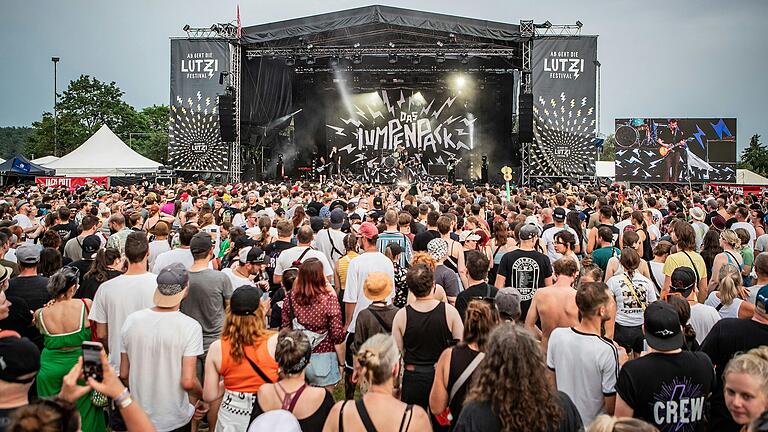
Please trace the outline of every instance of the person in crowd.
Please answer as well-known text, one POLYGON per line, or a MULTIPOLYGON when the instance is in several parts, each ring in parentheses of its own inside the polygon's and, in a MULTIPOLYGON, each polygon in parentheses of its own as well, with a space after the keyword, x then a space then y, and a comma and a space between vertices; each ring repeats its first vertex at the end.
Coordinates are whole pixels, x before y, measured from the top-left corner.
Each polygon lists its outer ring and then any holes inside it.
POLYGON ((98 236, 92 235, 83 239, 82 242, 80 257, 77 261, 71 262, 68 266, 78 269, 80 280, 81 284, 85 274, 89 271, 92 266, 97 254, 101 247, 101 241, 98 236))
POLYGON ((654 425, 662 431, 683 423, 690 426, 691 430, 704 430, 705 422, 704 409, 708 398, 715 385, 712 362, 704 353, 681 350, 685 338, 678 314, 674 307, 662 301, 656 301, 648 305, 644 312, 644 332, 651 353, 627 362, 620 371, 616 386, 617 395, 616 400, 615 415, 619 417, 635 417, 654 425), (686 388, 679 391, 668 392, 682 385, 686 388))
POLYGON ((123 264, 120 252, 114 248, 108 248, 104 249, 100 249, 96 252, 94 260, 91 262, 91 266, 85 273, 81 275, 82 281, 78 290, 75 295, 76 298, 87 298, 93 300, 101 284, 122 274, 122 270, 123 264))
POLYGON ((615 417, 603 414, 595 418, 595 420, 591 423, 587 429, 588 432, 658 432, 658 429, 652 425, 640 419, 628 417, 615 417))
POLYGON ((736 356, 728 362, 723 376, 725 397, 725 404, 735 423, 745 428, 751 424, 768 411, 768 347, 762 346, 736 356))
POLYGON ((514 323, 519 321, 521 313, 521 293, 515 288, 508 287, 499 289, 494 300, 495 305, 499 315, 500 321, 514 323))
POLYGON ((307 259, 314 258, 318 259, 323 265, 323 274, 327 281, 333 283, 333 267, 328 261, 325 254, 313 248, 312 244, 314 237, 314 232, 310 226, 301 226, 298 230, 296 237, 298 243, 296 246, 281 252, 276 262, 274 270, 273 282, 279 284, 281 278, 284 270, 291 267, 298 267, 299 263, 306 261, 307 259))
POLYGON ((705 262, 707 273, 709 275, 713 274, 712 269, 715 258, 724 251, 724 250, 720 243, 720 231, 713 229, 708 231, 704 237, 701 247, 700 254, 705 262))
POLYGON ((604 282, 604 277, 603 272, 597 265, 591 264, 587 266, 583 266, 580 272, 579 285, 584 283, 591 282, 604 282))
MULTIPOLYGON (((47 288, 48 284, 48 278, 38 274, 38 265, 40 261, 40 249, 33 245, 26 243, 19 245, 16 251, 16 257, 20 270, 19 276, 10 279, 5 295, 19 305, 24 304, 29 312, 43 308, 52 298, 47 288)), ((43 346, 43 339, 39 331, 25 319, 16 319, 12 325, 6 327, 7 330, 13 330, 30 339, 42 350, 43 346)))
POLYGON ((0 265, 11 269, 12 271, 11 277, 15 277, 18 276, 20 271, 19 266, 16 262, 8 259, 6 257, 10 250, 12 245, 11 237, 5 232, 0 232, 0 265))
POLYGON ((414 252, 427 252, 427 244, 433 239, 440 237, 440 233, 437 227, 437 223, 440 213, 433 210, 427 213, 425 222, 426 226, 425 230, 415 235, 412 247, 414 252))
POLYGON ((154 268, 155 262, 158 256, 163 253, 170 251, 171 249, 169 238, 171 230, 171 225, 167 222, 163 220, 160 220, 152 226, 149 232, 153 236, 153 240, 149 244, 149 258, 148 260, 149 268, 154 268))
MULTIPOLYGON (((641 244, 637 232, 633 231, 627 231, 622 236, 622 240, 624 247, 633 249, 641 258, 638 268, 638 272, 650 280, 651 277, 650 263, 643 259, 640 250, 641 244)), ((624 270, 620 263, 620 256, 614 256, 609 259, 605 272, 605 281, 618 274, 622 274, 624 270)))
POLYGON ((555 252, 563 258, 564 257, 569 258, 575 262, 580 267, 580 260, 575 251, 577 238, 570 231, 562 230, 555 234, 554 238, 555 252))
POLYGON ((567 394, 574 403, 584 424, 589 424, 594 418, 603 413, 613 415, 615 406, 616 382, 620 365, 627 359, 625 353, 609 340, 602 336, 602 328, 612 317, 612 300, 607 286, 601 282, 589 282, 581 285, 576 292, 575 300, 578 310, 578 323, 571 327, 555 328, 549 338, 546 352, 547 366, 555 375, 555 382, 558 390, 567 394))
POLYGON ((755 256, 753 248, 749 246, 749 239, 750 241, 749 233, 743 228, 737 228, 735 231, 740 240, 742 246, 739 251, 741 255, 742 259, 741 273, 742 273, 743 284, 746 288, 752 286, 753 282, 753 269, 755 256))
POLYGON ((309 386, 306 381, 305 370, 311 361, 312 347, 309 339, 303 332, 295 330, 291 331, 285 330, 280 333, 275 351, 275 355, 279 367, 281 380, 273 384, 268 383, 261 386, 255 399, 251 416, 251 423, 263 413, 275 410, 285 410, 293 414, 298 420, 303 432, 321 432, 334 403, 333 395, 326 389, 309 386))
MULTIPOLYGON (((431 295, 435 287, 433 270, 424 265, 418 265, 410 268, 407 275, 408 290, 415 295, 416 301, 397 312, 393 322, 392 333, 403 356, 404 368, 401 397, 404 402, 416 404, 426 409, 428 407, 429 391, 434 379, 435 371, 434 367, 443 350, 462 338, 463 325, 458 312, 453 306, 433 299, 431 295)), ((487 261, 484 266, 487 270, 487 261)))
POLYGON ((312 385, 325 387, 332 391, 341 378, 340 370, 343 366, 343 345, 345 335, 341 320, 341 314, 337 296, 323 274, 323 262, 314 258, 308 258, 299 267, 298 276, 284 302, 282 310, 282 327, 304 332, 308 337, 312 346, 312 359, 306 371, 307 380, 312 385))
MULTIPOLYGON (((184 264, 177 262, 164 267, 156 277, 156 288, 153 298, 153 307, 136 311, 127 316, 120 333, 121 343, 120 379, 126 382, 136 400, 143 406, 155 427, 160 430, 175 430, 188 427, 193 419, 199 419, 207 413, 208 405, 202 398, 202 387, 195 370, 198 356, 203 355, 203 339, 201 326, 197 321, 180 312, 180 304, 188 292, 188 272, 184 264), (161 370, 159 374, 148 374, 147 370, 161 370)), ((146 252, 148 252, 145 233, 135 233, 144 237, 146 252)))
POLYGON ((755 257, 754 272, 756 276, 755 282, 752 286, 748 288, 747 300, 752 304, 756 304, 756 295, 760 288, 765 285, 768 285, 768 254, 761 253, 755 257))
POLYGON ((315 248, 325 254, 328 262, 335 266, 335 263, 346 254, 344 242, 345 235, 341 230, 346 220, 346 215, 342 209, 336 208, 331 211, 329 221, 329 227, 320 230, 315 237, 315 248))
POLYGON ((391 334, 393 321, 395 316, 399 309, 394 305, 386 301, 392 291, 392 278, 385 273, 379 272, 369 273, 364 283, 363 289, 365 297, 372 302, 368 307, 360 311, 355 325, 354 340, 352 347, 353 352, 357 352, 364 342, 374 335, 380 333, 391 334))
POLYGON ((247 285, 236 289, 232 295, 226 314, 221 337, 210 345, 206 359, 203 393, 203 400, 210 404, 221 401, 215 430, 220 432, 246 430, 250 420, 251 409, 256 399, 256 394, 264 384, 278 382, 278 365, 275 359, 278 340, 278 334, 266 329, 265 314, 268 306, 267 302, 261 300, 263 292, 260 288, 247 285))
POLYGON ((108 239, 106 246, 116 248, 122 253, 124 253, 126 239, 129 234, 133 232, 130 228, 126 227, 126 220, 122 213, 116 213, 109 217, 109 229, 113 233, 108 239))
POLYGON ((689 303, 690 311, 690 316, 688 323, 695 334, 696 343, 700 345, 703 341, 711 329, 721 318, 719 312, 713 307, 709 305, 699 303, 696 296, 696 285, 695 274, 692 269, 685 267, 680 267, 673 272, 671 279, 670 289, 668 297, 678 296, 684 299, 689 303))
MULTIPOLYGON (((98 229, 99 219, 95 216, 87 215, 82 218, 80 226, 80 232, 79 234, 68 239, 65 244, 63 251, 63 256, 70 259, 74 262, 82 259, 82 249, 85 238, 91 235, 95 235, 98 229)), ((98 236, 99 242, 100 242, 99 247, 103 247, 103 236, 98 236)), ((82 271, 81 275, 85 273, 82 271)))
MULTIPOLYGON (((422 264, 427 266, 434 273, 439 266, 430 254, 422 252, 414 254, 411 265, 414 266, 422 264)), ((441 302, 449 302, 444 290, 436 281, 432 296, 432 298, 441 302)), ((408 294, 407 304, 411 304, 416 301, 416 297, 413 293, 409 291, 408 294)))
POLYGON ((708 287, 707 298, 710 293, 718 290, 721 276, 721 268, 725 265, 736 267, 741 274, 744 263, 743 258, 740 252, 742 246, 741 241, 735 231, 728 229, 720 233, 720 244, 724 251, 717 255, 713 262, 712 271, 708 287))
POLYGON ((190 250, 190 243, 193 237, 199 230, 197 226, 190 224, 184 224, 179 231, 179 239, 180 245, 178 248, 169 250, 158 255, 155 259, 155 263, 151 270, 156 276, 163 269, 174 263, 182 263, 188 270, 194 263, 194 259, 190 250))
POLYGON ((400 353, 393 337, 385 334, 377 334, 366 341, 354 355, 357 373, 368 389, 362 398, 350 404, 348 399, 342 402, 337 402, 330 411, 323 429, 326 432, 365 432, 371 430, 413 432, 431 430, 430 419, 425 410, 420 406, 406 403, 393 396, 395 379, 400 375, 400 353))
POLYGON ((452 212, 438 217, 437 226, 440 237, 448 244, 448 250, 444 265, 451 270, 459 274, 461 269, 463 269, 465 264, 463 250, 458 237, 454 238, 452 237, 453 231, 457 225, 457 221, 456 217, 452 212))
POLYGON ((405 281, 406 269, 400 266, 400 256, 402 255, 403 251, 400 245, 395 242, 391 242, 385 247, 384 254, 393 262, 394 274, 394 289, 395 295, 392 302, 398 307, 403 307, 407 303, 408 297, 408 292, 407 285, 405 281))
POLYGON ((536 226, 526 224, 519 229, 519 248, 505 254, 501 261, 494 285, 498 288, 511 286, 518 289, 522 296, 521 303, 522 310, 521 319, 525 321, 533 296, 538 288, 552 285, 552 267, 549 258, 535 249, 539 238, 539 232, 536 226))
POLYGON ((399 231, 398 220, 398 213, 393 208, 384 214, 384 222, 386 229, 377 237, 377 249, 384 254, 386 248, 389 243, 394 242, 399 245, 403 252, 399 263, 402 268, 406 268, 410 263, 413 252, 411 241, 407 236, 399 231))
MULTIPOLYGON (((44 347, 40 359, 40 370, 36 378, 37 394, 41 397, 48 397, 57 395, 61 389, 62 380, 82 354, 81 346, 83 342, 91 340, 91 331, 88 312, 91 307, 91 301, 86 299, 74 299, 74 294, 78 288, 79 272, 76 268, 65 267, 51 276, 48 283, 48 288, 53 300, 45 307, 35 311, 35 321, 44 339, 44 347)), ((77 404, 84 430, 106 431, 103 409, 93 404, 91 395, 87 394, 77 400, 77 404)))
POLYGON ((603 226, 597 230, 597 238, 596 242, 598 246, 591 253, 592 262, 600 268, 605 274, 608 263, 611 258, 620 256, 621 250, 615 246, 614 233, 610 228, 603 226))
POLYGON ((719 268, 719 276, 718 291, 711 291, 704 304, 715 308, 722 318, 743 318, 748 319, 752 317, 756 306, 746 300, 746 291, 742 284, 742 274, 738 267, 729 264, 725 264, 719 268))
POLYGON ((681 296, 669 295, 664 301, 673 306, 677 313, 680 321, 683 327, 684 342, 682 348, 683 350, 694 351, 698 351, 700 346, 697 340, 695 331, 690 323, 691 310, 691 306, 686 299, 681 296))
POLYGON ((675 269, 682 267, 688 267, 692 269, 696 275, 698 281, 699 301, 703 302, 707 294, 707 276, 706 265, 702 257, 695 251, 695 234, 690 224, 680 220, 676 221, 680 223, 673 223, 670 228, 670 238, 673 244, 676 246, 677 252, 670 254, 665 262, 663 270, 665 276, 665 280, 662 289, 662 297, 668 291, 671 280, 671 276, 675 269))
POLYGON ((538 346, 538 341, 525 329, 510 323, 501 323, 490 333, 485 349, 485 357, 476 371, 462 410, 454 428, 457 432, 469 432, 514 430, 540 432, 553 430, 568 431, 579 431, 583 425, 577 409, 569 397, 564 393, 555 391, 547 378, 542 351, 538 346))
MULTIPOLYGON (((15 412, 29 404, 30 389, 35 383, 35 379, 40 367, 40 351, 36 345, 28 339, 20 337, 18 333, 4 329, 0 334, 0 356, 3 360, 3 365, 0 369, 0 431, 5 432, 11 423, 15 412)), ((3 307, 0 302, 0 319, 4 319, 2 312, 3 307)), ((5 300, 4 293, 0 290, 0 300, 5 300)))
POLYGON ((512 251, 516 246, 515 240, 508 230, 507 223, 502 220, 494 222, 493 227, 493 236, 490 241, 490 246, 492 251, 493 263, 490 271, 488 277, 490 281, 495 281, 495 279, 501 260, 506 253, 512 251))
POLYGON ((233 288, 245 285, 256 286, 258 285, 262 290, 266 290, 269 286, 269 282, 266 278, 268 277, 265 270, 266 262, 266 254, 257 246, 246 246, 239 249, 237 261, 234 267, 222 269, 222 273, 229 278, 233 288))
POLYGON ((572 327, 578 323, 578 309, 575 300, 576 292, 574 286, 579 271, 575 261, 569 257, 564 257, 557 260, 553 265, 555 281, 552 286, 539 289, 534 296, 525 321, 526 328, 534 333, 541 341, 541 346, 546 355, 549 337, 553 330, 560 327, 572 327))
POLYGON ((268 324, 270 329, 280 329, 282 325, 282 309, 285 303, 285 297, 289 294, 298 275, 298 268, 289 268, 284 271, 280 286, 274 293, 270 299, 270 304, 268 324))
POLYGON ((437 238, 430 241, 427 245, 427 252, 435 261, 435 267, 434 269, 436 285, 438 285, 442 288, 449 303, 455 305, 458 296, 462 289, 462 280, 456 272, 452 270, 445 264, 448 257, 448 244, 443 238, 437 238))
POLYGON ((345 255, 339 258, 334 269, 334 286, 339 293, 340 298, 343 303, 343 294, 346 284, 346 277, 350 261, 360 255, 358 252, 359 242, 357 236, 353 231, 352 233, 346 234, 343 241, 345 249, 345 255))
POLYGON ((473 375, 480 363, 484 357, 483 351, 490 333, 499 322, 499 316, 495 306, 481 299, 474 299, 469 302, 465 311, 464 324, 464 331, 462 342, 455 346, 443 351, 435 367, 435 376, 429 396, 429 407, 431 412, 436 414, 440 424, 444 424, 448 418, 458 419, 473 375))
POLYGON ((476 251, 469 251, 466 255, 466 265, 465 270, 468 283, 468 287, 457 296, 455 305, 463 322, 466 311, 470 302, 475 299, 480 299, 488 301, 492 301, 499 289, 487 282, 489 259, 483 252, 475 250, 476 251))
POLYGON ((662 240, 657 243, 653 250, 653 258, 651 261, 647 261, 649 268, 649 278, 653 284, 658 296, 661 296, 661 293, 665 278, 663 271, 664 264, 671 251, 672 244, 668 241, 662 240))
POLYGON ((757 237, 756 231, 754 226, 750 222, 750 212, 747 207, 741 206, 743 207, 737 207, 735 215, 736 222, 732 224, 730 228, 734 230, 741 228, 746 230, 749 234, 750 239, 748 243, 744 243, 754 250, 754 244, 757 237))
POLYGON ((562 257, 562 255, 556 251, 555 244, 555 235, 564 230, 572 234, 573 238, 577 238, 577 233, 569 226, 565 222, 567 215, 566 209, 559 207, 555 207, 553 210, 553 226, 543 231, 541 238, 546 242, 547 248, 547 254, 552 264, 558 259, 562 257))
POLYGON ((768 312, 766 312, 768 303, 768 286, 762 286, 756 294, 755 312, 751 319, 726 318, 719 321, 715 324, 701 345, 701 351, 707 354, 716 368, 717 385, 713 388, 708 417, 711 430, 730 432, 739 431, 740 427, 729 412, 724 397, 724 389, 722 379, 727 364, 736 354, 748 351, 757 347, 768 345, 768 312))
POLYGON ((619 229, 614 225, 613 210, 609 205, 603 205, 597 214, 599 218, 599 222, 595 226, 590 228, 586 252, 591 255, 596 249, 602 247, 618 247, 619 243, 619 229), (608 241, 601 242, 601 237, 599 231, 602 228, 606 228, 610 231, 610 235, 606 234, 606 238, 610 236, 610 240, 608 241))
POLYGON ((613 335, 614 340, 630 354, 634 357, 638 357, 644 349, 643 321, 644 313, 648 306, 657 300, 656 292, 650 280, 637 271, 641 258, 635 250, 629 247, 625 247, 621 254, 620 262, 623 269, 622 273, 612 277, 607 282, 608 287, 612 294, 617 304, 615 324, 613 332, 608 331, 608 335, 613 335))

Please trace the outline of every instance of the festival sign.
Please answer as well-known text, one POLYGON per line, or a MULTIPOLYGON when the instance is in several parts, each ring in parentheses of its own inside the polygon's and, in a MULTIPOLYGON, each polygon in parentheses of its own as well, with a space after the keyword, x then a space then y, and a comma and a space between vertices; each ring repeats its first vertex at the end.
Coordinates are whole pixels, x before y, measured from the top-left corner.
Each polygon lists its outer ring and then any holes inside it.
POLYGON ((616 177, 617 181, 683 183, 691 182, 698 183, 714 182, 721 183, 736 183, 736 171, 737 145, 736 141, 737 123, 735 118, 623 118, 615 120, 616 158, 616 177))
POLYGON ((74 190, 81 187, 92 186, 96 185, 105 188, 109 188, 109 177, 36 177, 35 180, 36 185, 40 188, 53 187, 51 188, 65 187, 70 190, 74 190))
POLYGON ((579 37, 545 37, 534 40, 532 58, 534 137, 530 157, 530 177, 536 177, 595 175, 596 149, 594 143, 596 132, 596 70, 597 36, 579 37))
POLYGON ((220 73, 228 71, 230 47, 227 41, 219 40, 205 40, 171 39, 170 125, 169 129, 170 139, 168 154, 169 165, 180 171, 212 171, 227 172, 229 164, 229 150, 227 145, 222 142, 219 129, 218 106, 218 95, 225 93, 225 85, 220 83, 220 73))

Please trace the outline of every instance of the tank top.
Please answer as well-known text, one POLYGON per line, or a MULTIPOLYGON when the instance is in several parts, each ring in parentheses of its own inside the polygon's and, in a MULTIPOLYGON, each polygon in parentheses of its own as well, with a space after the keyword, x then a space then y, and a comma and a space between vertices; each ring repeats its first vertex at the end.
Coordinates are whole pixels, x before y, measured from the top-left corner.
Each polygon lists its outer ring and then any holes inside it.
POLYGON ((45 326, 43 314, 43 309, 40 310, 37 317, 43 330, 44 342, 44 347, 49 350, 54 350, 76 348, 80 348, 83 342, 91 340, 91 329, 84 326, 87 319, 85 302, 83 302, 81 313, 80 325, 79 329, 73 332, 58 334, 51 334, 45 326))
MULTIPOLYGON (((231 355, 231 344, 229 340, 222 338, 221 341, 222 359, 220 373, 224 380, 225 389, 235 392, 252 393, 256 393, 265 382, 253 368, 251 364, 244 358, 239 363, 235 363, 231 355)), ((268 333, 258 338, 253 345, 245 346, 244 351, 245 356, 255 363, 273 382, 277 382, 278 378, 278 365, 275 359, 270 356, 267 342, 272 333, 268 333)))
POLYGON ((410 305, 406 306, 406 327, 403 335, 404 359, 405 364, 423 366, 434 366, 443 350, 451 345, 453 337, 447 323, 445 308, 445 303, 439 302, 437 306, 428 312, 419 312, 410 305))
POLYGON ((651 261, 654 257, 651 244, 650 238, 647 229, 640 229, 636 231, 642 231, 645 235, 645 239, 642 243, 643 247, 643 254, 642 258, 646 261, 651 261))
POLYGON ((722 318, 738 318, 738 314, 740 307, 744 300, 738 298, 734 298, 731 304, 727 305, 723 304, 717 296, 716 291, 712 291, 706 299, 704 304, 714 307, 718 312, 722 318))
MULTIPOLYGON (((454 384, 467 367, 475 358, 480 353, 471 349, 467 346, 457 346, 452 349, 449 370, 449 375, 447 383, 447 390, 449 395, 454 384)), ((474 372, 469 379, 459 388, 449 406, 453 418, 457 420, 463 406, 467 391, 474 372)))
POLYGON ((451 242, 451 247, 445 260, 443 263, 446 267, 457 273, 458 273, 458 258, 454 258, 452 255, 453 249, 454 244, 455 246, 455 242, 451 242))

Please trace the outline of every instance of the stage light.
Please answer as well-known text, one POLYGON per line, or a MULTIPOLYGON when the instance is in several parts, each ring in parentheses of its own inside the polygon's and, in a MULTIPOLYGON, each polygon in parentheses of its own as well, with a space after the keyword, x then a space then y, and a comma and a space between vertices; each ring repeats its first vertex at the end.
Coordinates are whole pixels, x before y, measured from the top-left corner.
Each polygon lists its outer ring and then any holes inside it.
POLYGON ((444 45, 445 44, 441 41, 438 41, 437 44, 439 47, 443 47, 444 45))
POLYGON ((340 59, 339 61, 339 57, 335 56, 332 56, 330 59, 330 65, 333 66, 338 66, 340 59))
POLYGON ((414 95, 410 98, 414 101, 420 104, 426 104, 426 100, 420 91, 413 94, 414 95))
POLYGON ((352 46, 354 46, 354 48, 358 48, 360 47, 360 43, 356 43, 352 46))
POLYGON ((436 61, 437 63, 441 63, 445 62, 445 57, 444 53, 438 52, 436 55, 436 61))
POLYGON ((392 42, 388 42, 390 43, 388 44, 390 48, 394 48, 395 46, 396 45, 392 42))
POLYGON ((311 56, 306 59, 306 63, 309 65, 314 65, 316 62, 316 58, 311 56))
POLYGON ((381 99, 378 93, 379 92, 373 92, 368 95, 368 100, 369 104, 375 104, 381 101, 381 99))
POLYGON ((465 54, 461 54, 460 57, 461 64, 468 64, 468 54, 464 53, 465 54))
POLYGON ((185 26, 184 24, 183 31, 187 32, 191 28, 189 24, 186 24, 185 26))
POLYGON ((388 60, 390 64, 394 64, 397 63, 398 59, 396 54, 389 54, 388 59, 388 60))
POLYGON ((413 55, 411 60, 413 65, 417 65, 420 64, 421 60, 421 57, 417 55, 413 55))
POLYGON ((295 58, 292 56, 290 56, 286 58, 286 65, 289 66, 294 66, 296 62, 295 58))
POLYGON ((352 58, 353 64, 361 64, 362 62, 362 56, 359 54, 354 54, 352 58))
POLYGON ((455 80, 455 84, 458 89, 462 89, 465 85, 466 84, 466 80, 464 76, 462 75, 458 75, 455 80))
POLYGON ((309 50, 313 49, 314 45, 313 47, 313 44, 308 44, 307 47, 307 49, 311 49, 309 50))
POLYGON ((584 24, 580 21, 576 21, 576 24, 577 28, 581 29, 583 25, 584 24))

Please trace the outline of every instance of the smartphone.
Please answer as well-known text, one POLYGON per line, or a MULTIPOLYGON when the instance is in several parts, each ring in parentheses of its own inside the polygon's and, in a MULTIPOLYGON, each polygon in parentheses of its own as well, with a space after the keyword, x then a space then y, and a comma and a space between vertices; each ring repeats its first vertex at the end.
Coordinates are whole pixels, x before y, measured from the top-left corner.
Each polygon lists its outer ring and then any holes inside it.
POLYGON ((85 377, 91 377, 100 382, 103 380, 103 373, 101 359, 101 354, 103 347, 101 343, 97 342, 86 341, 82 343, 83 371, 85 377))

